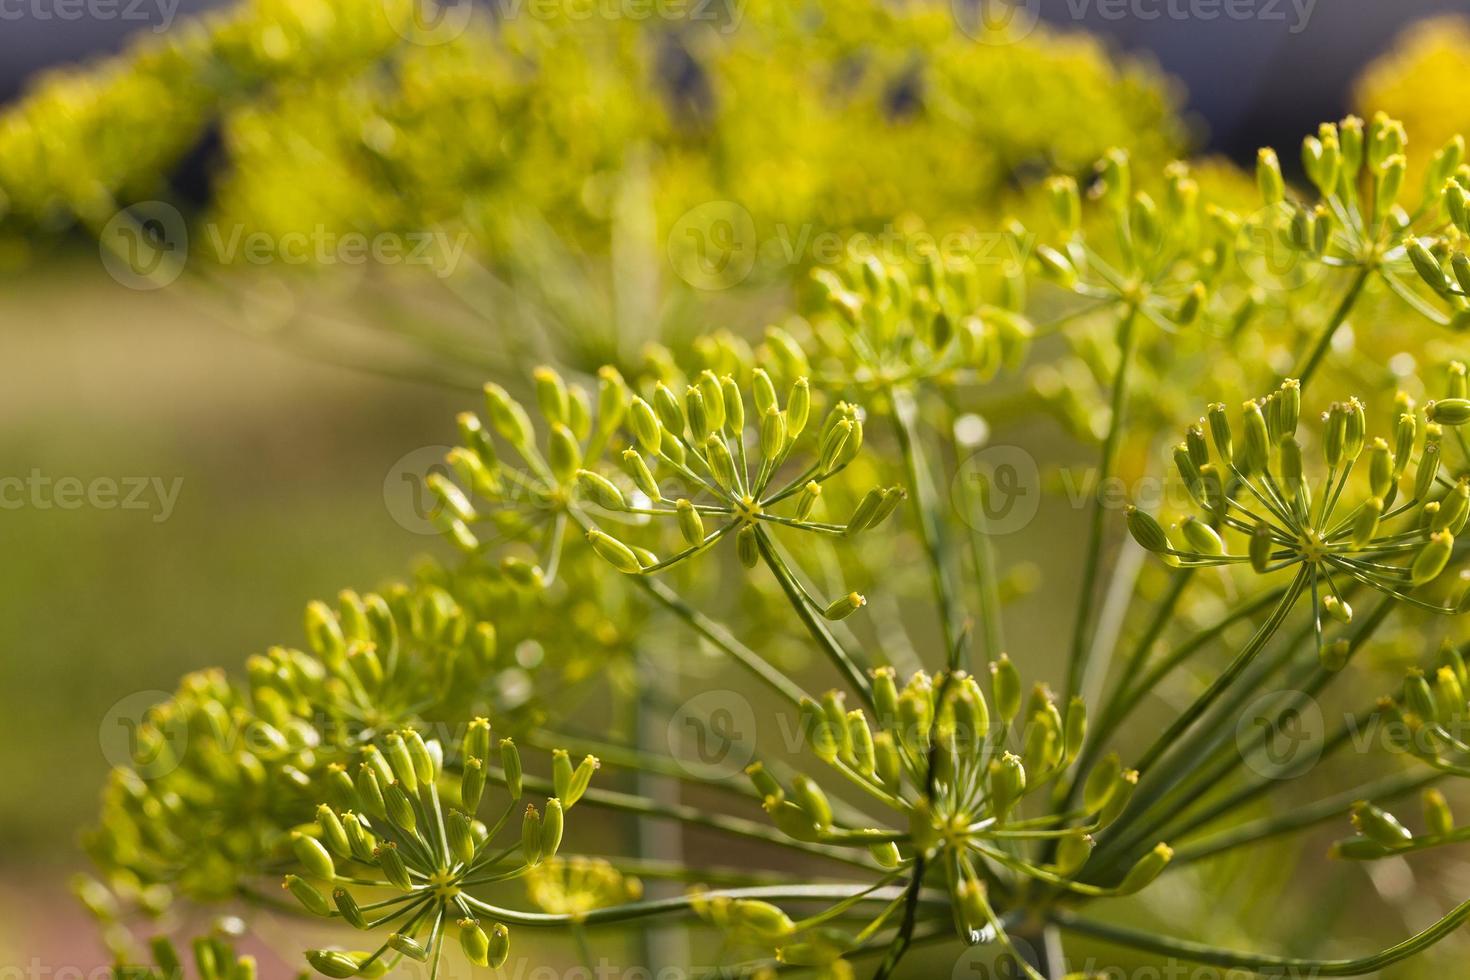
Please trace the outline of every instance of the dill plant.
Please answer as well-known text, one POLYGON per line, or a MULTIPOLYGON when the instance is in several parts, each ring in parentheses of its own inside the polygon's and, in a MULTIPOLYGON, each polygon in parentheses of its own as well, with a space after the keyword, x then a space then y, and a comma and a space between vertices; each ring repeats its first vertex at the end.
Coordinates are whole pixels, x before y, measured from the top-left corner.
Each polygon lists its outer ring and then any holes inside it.
MULTIPOLYGON (((448 476, 430 480, 453 559, 424 565, 410 582, 307 606, 305 645, 251 657, 242 676, 211 670, 189 676, 141 727, 138 766, 112 774, 88 846, 99 872, 77 885, 126 964, 139 960, 131 935, 174 905, 232 901, 334 922, 339 944, 305 951, 306 963, 325 976, 378 976, 402 963, 502 965, 523 931, 567 931, 590 962, 611 933, 682 921, 700 938, 683 969, 713 975, 915 976, 919 946, 987 947, 1033 980, 1073 970, 1067 943, 1079 938, 1143 955, 1271 974, 1361 975, 1423 953, 1470 917, 1468 902, 1387 950, 1343 960, 1240 950, 1118 924, 1112 909, 1182 868, 1332 822, 1356 829, 1332 856, 1373 862, 1465 839, 1436 780, 1470 772, 1461 618, 1466 592, 1461 536, 1470 512, 1470 394, 1456 349, 1467 317, 1470 172, 1458 136, 1434 152, 1418 194, 1404 189, 1406 131, 1382 115, 1325 125, 1302 144, 1309 191, 1288 187, 1273 151, 1259 156, 1255 200, 1207 192, 1185 164, 1141 174, 1121 149, 1036 191, 1045 225, 1004 231, 1027 247, 1024 267, 932 252, 900 265, 861 257, 814 275, 799 312, 752 344, 735 331, 713 331, 682 353, 652 346, 632 371, 607 366, 586 379, 542 366, 520 385, 487 384, 481 411, 461 414, 448 476), (977 445, 976 420, 1040 409, 1074 421, 1105 479, 1169 467, 1187 495, 1159 513, 1088 494, 1070 617, 1071 641, 1048 684, 1046 656, 1007 644, 1008 578, 985 521, 994 483, 944 479, 977 445), (1361 759, 1328 796, 1250 766, 1251 754, 1305 697, 1376 684, 1365 653, 1395 627, 1408 632, 1420 662, 1393 696, 1364 695, 1364 715, 1388 722, 1405 765, 1379 776, 1361 759), (708 665, 691 643, 748 677, 759 730, 732 736, 711 716, 685 720, 754 757, 743 773, 712 775, 637 738, 626 717, 594 732, 578 724, 601 699, 667 718, 662 679, 708 665), (689 848, 673 863, 603 841, 594 812, 699 829, 745 847, 737 870, 689 848), (1237 717, 1260 693, 1286 689, 1264 727, 1234 740, 1237 717), (1385 368, 1378 352, 1406 342, 1427 366, 1423 382, 1385 368), (1392 815, 1394 799, 1424 789, 1423 832, 1392 815), (784 725, 801 736, 783 753, 766 737, 784 725), (1172 692, 1161 726, 1153 695, 1172 692)), ((250 976, 254 967, 215 935, 194 944, 204 976, 250 976)), ((150 966, 119 966, 120 976, 170 976, 180 957, 159 939, 150 966)), ((1347 726, 1327 736, 1324 754, 1351 744, 1347 726)))

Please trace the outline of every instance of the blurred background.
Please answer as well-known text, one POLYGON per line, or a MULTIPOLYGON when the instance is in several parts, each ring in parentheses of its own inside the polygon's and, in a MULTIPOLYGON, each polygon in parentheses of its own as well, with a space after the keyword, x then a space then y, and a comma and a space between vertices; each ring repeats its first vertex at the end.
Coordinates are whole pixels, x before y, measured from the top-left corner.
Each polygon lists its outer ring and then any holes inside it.
MULTIPOLYGON (((612 145, 566 160, 568 135, 610 105, 638 113, 594 66, 623 81, 624 37, 538 93, 521 84, 515 110, 497 101, 499 125, 561 127, 545 146, 521 129, 464 129, 465 144, 499 146, 504 158, 439 147, 435 164, 404 159, 354 132, 392 165, 357 184, 340 184, 330 121, 386 119, 403 131, 446 104, 469 119, 497 80, 453 39, 394 54, 400 38, 356 33, 298 71, 274 73, 278 45, 315 30, 310 5, 144 2, 103 5, 32 0, 0 7, 0 317, 6 340, 0 384, 0 476, 16 477, 0 508, 0 707, 11 739, 0 806, 0 964, 102 962, 102 950, 65 887, 108 760, 106 728, 120 699, 171 688, 185 669, 236 663, 272 643, 298 638, 303 600, 400 576, 414 553, 438 545, 417 525, 402 460, 452 438, 451 417, 504 352, 579 333, 576 315, 599 318, 607 335, 571 357, 630 356, 641 337, 696 330, 726 304, 771 303, 758 288, 733 298, 703 290, 664 241, 690 210, 779 166, 810 176, 811 200, 736 201, 764 237, 774 222, 870 227, 932 200, 973 222, 1000 212, 1044 162, 1080 167, 1113 141, 1146 147, 1142 155, 1217 154, 1241 163, 1272 143, 1290 165, 1297 141, 1320 120, 1390 105, 1417 139, 1415 112, 1447 133, 1466 126, 1435 108, 1435 86, 1405 87, 1401 57, 1421 57, 1442 72, 1464 119, 1470 24, 1432 19, 1464 8, 1460 0, 1282 0, 1234 18, 1209 5, 1050 0, 1031 6, 1047 24, 1008 45, 966 34, 985 9, 957 0, 905 36, 874 42, 854 21, 827 63, 845 64, 871 43, 874 61, 898 65, 869 126, 919 144, 906 112, 954 129, 946 111, 1033 113, 1036 92, 1077 106, 1076 116, 1014 148, 980 124, 955 134, 914 204, 903 186, 869 194, 871 173, 852 163, 854 128, 787 145, 810 127, 788 117, 771 51, 806 50, 762 2, 720 28, 730 58, 697 40, 660 48, 644 67, 673 123, 692 113, 688 129, 610 121, 612 145), (484 192, 483 213, 455 213, 445 227, 471 235, 483 270, 469 299, 433 296, 403 307, 443 312, 444 331, 415 341, 410 361, 359 336, 364 305, 384 310, 375 271, 318 280, 268 269, 260 291, 214 281, 189 290, 125 280, 105 260, 109 218, 143 200, 276 232, 326 217, 352 229, 416 228, 416 214, 445 219, 431 183, 469 181, 484 192), (221 55, 202 76, 159 69, 120 119, 108 98, 138 82, 133 66, 189 57, 215 32, 277 19, 251 36, 248 71, 221 55), (998 186, 959 186, 944 200, 945 165, 969 172, 966 148, 983 154, 998 186), (665 282, 630 295, 602 268, 639 270, 649 254, 665 282), (117 503, 65 504, 59 479, 94 490, 117 483, 117 503), (569 188, 523 185, 550 157, 577 173, 569 188), (398 92, 356 87, 386 59, 397 58, 398 92), (1035 79, 1059 70, 1045 59, 1061 59, 1069 89, 1050 92, 1035 79), (112 118, 138 145, 102 138, 95 118, 112 118), (949 74, 928 79, 906 42, 949 74), (529 218, 508 204, 524 189, 537 209, 529 218), (504 227, 485 217, 514 210, 504 227), (569 313, 568 293, 588 309, 569 313)), ((516 40, 541 52, 591 49, 583 26, 572 41, 516 40)), ((862 143, 863 152, 882 168, 884 146, 862 143)))

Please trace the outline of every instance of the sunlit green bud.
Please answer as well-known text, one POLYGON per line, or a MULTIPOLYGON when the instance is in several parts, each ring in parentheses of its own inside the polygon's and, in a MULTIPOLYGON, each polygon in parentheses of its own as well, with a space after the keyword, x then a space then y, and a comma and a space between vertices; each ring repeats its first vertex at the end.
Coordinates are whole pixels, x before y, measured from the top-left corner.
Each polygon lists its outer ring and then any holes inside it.
POLYGON ((1437 434, 1438 427, 1432 425, 1416 468, 1414 499, 1419 500, 1425 499, 1433 488, 1438 472, 1441 452, 1437 434))
POLYGON ((1022 696, 1020 675, 1014 665, 1007 655, 1003 654, 990 666, 992 685, 992 697, 997 713, 1003 724, 1009 726, 1020 710, 1022 696))
POLYGON ((1301 445, 1294 436, 1287 436, 1279 442, 1281 476, 1292 499, 1302 499, 1306 492, 1301 445))
POLYGON ((1040 266, 1041 274, 1047 279, 1068 288, 1076 281, 1077 272, 1065 255, 1046 245, 1037 245, 1033 251, 1040 266))
POLYGON ((1264 573, 1269 566, 1273 547, 1275 543, 1268 525, 1259 522, 1253 527, 1248 547, 1248 555, 1252 569, 1258 573, 1264 573))
POLYGON ((482 760, 488 758, 490 747, 490 736, 491 728, 489 720, 483 717, 477 717, 472 719, 466 727, 465 735, 462 740, 461 751, 462 757, 466 759, 474 758, 482 760))
POLYGON ((414 767, 414 771, 419 784, 426 785, 433 783, 438 775, 441 752, 437 751, 437 742, 433 749, 415 729, 405 729, 403 740, 407 748, 414 767))
POLYGON ((406 891, 412 889, 412 881, 407 867, 393 842, 383 842, 375 848, 373 853, 386 879, 397 888, 406 891))
MULTIPOLYGON (((345 889, 338 888, 333 891, 333 902, 342 919, 355 928, 362 930, 369 928, 369 924, 353 895, 345 889)), ((319 912, 318 914, 325 915, 329 912, 319 912)))
POLYGON ((1115 789, 1097 814, 1094 831, 1099 831, 1109 826, 1119 818, 1130 803, 1138 783, 1139 775, 1136 770, 1125 770, 1119 774, 1114 783, 1115 789))
POLYGON ((1455 830, 1453 814, 1445 797, 1441 791, 1435 788, 1430 788, 1423 791, 1422 798, 1426 828, 1430 836, 1444 836, 1455 830))
POLYGON ((341 764, 333 763, 327 769, 326 776, 329 792, 329 796, 340 810, 351 810, 360 806, 357 791, 352 779, 341 764))
POLYGON ((1301 400, 1300 382, 1295 379, 1284 380, 1276 393, 1276 424, 1275 435, 1277 439, 1294 435, 1299 424, 1301 400))
POLYGON ((1470 234, 1470 193, 1455 180, 1448 180, 1443 184, 1442 191, 1446 211, 1454 227, 1464 234, 1470 234))
POLYGON ((1054 866, 1056 874, 1070 878, 1079 872, 1085 866, 1091 855, 1094 845, 1094 838, 1086 833, 1078 831, 1061 837, 1058 841, 1054 866))
POLYGON ((637 487, 651 500, 656 502, 662 499, 659 486, 642 455, 636 449, 628 448, 622 454, 624 469, 637 487))
POLYGON ((1327 595, 1323 601, 1323 608, 1330 617, 1344 624, 1351 624, 1353 616, 1352 606, 1335 595, 1327 595))
POLYGON ((1156 847, 1146 854, 1128 871, 1118 889, 1118 893, 1125 895, 1137 893, 1157 879, 1172 859, 1173 850, 1161 842, 1156 847))
POLYGON ((631 401, 629 415, 634 435, 643 451, 648 453, 658 455, 661 446, 662 428, 655 410, 642 398, 635 396, 631 401))
POLYGON ((539 864, 542 858, 541 848, 543 823, 541 815, 534 805, 528 804, 523 816, 521 835, 522 855, 526 863, 533 866, 539 864))
POLYGON ((1163 553, 1171 550, 1171 544, 1164 529, 1154 517, 1131 505, 1126 509, 1126 522, 1128 530, 1138 544, 1146 550, 1156 553, 1163 553))
POLYGON ((872 669, 869 673, 872 680, 872 694, 878 722, 882 726, 891 726, 897 717, 898 707, 898 694, 894 668, 885 666, 872 669))
POLYGON ((1243 407, 1244 419, 1244 450, 1238 459, 1241 470, 1248 476, 1257 475, 1265 471, 1269 463, 1270 439, 1265 419, 1258 401, 1245 402, 1243 407))
POLYGON ((402 783, 407 792, 415 792, 417 784, 417 771, 411 754, 402 734, 398 732, 390 732, 385 739, 384 754, 389 763, 394 779, 402 783))
POLYGON ((816 842, 822 840, 822 834, 805 811, 795 804, 780 797, 772 797, 764 800, 763 807, 780 831, 793 839, 810 842, 816 842))
POLYGON ((346 859, 352 856, 351 846, 346 834, 345 828, 337 814, 328 805, 322 804, 317 807, 316 816, 322 839, 330 849, 346 859))
POLYGON ((1258 150, 1256 169, 1257 186, 1264 204, 1273 205, 1281 202, 1284 198, 1284 181, 1277 155, 1273 149, 1266 147, 1258 150))
POLYGON ((1141 191, 1133 195, 1129 210, 1129 228, 1133 240, 1148 249, 1156 248, 1161 238, 1161 230, 1157 206, 1148 194, 1141 191))
POLYGON ((785 420, 788 438, 795 439, 805 428, 810 416, 811 400, 810 387, 807 378, 801 377, 794 382, 788 401, 785 420))
POLYGON ((1465 713, 1466 701, 1464 690, 1454 670, 1448 667, 1441 667, 1436 670, 1433 691, 1438 718, 1445 721, 1457 720, 1465 713))
POLYGON ((900 694, 898 704, 898 720, 900 728, 900 735, 906 746, 912 749, 927 745, 934 719, 933 704, 928 691, 919 689, 911 684, 900 694))
POLYGON ((1366 435, 1366 422, 1364 409, 1360 399, 1352 398, 1343 407, 1345 417, 1342 456, 1344 461, 1350 463, 1356 461, 1364 447, 1366 435))
POLYGON ((373 816, 382 817, 386 814, 384 797, 382 793, 381 782, 375 769, 366 763, 359 767, 356 783, 356 787, 363 809, 373 816))
POLYGON ((358 960, 349 953, 337 950, 312 949, 305 952, 306 959, 313 969, 327 977, 345 978, 358 976, 359 966, 358 960))
POLYGON ((961 683, 961 689, 954 699, 955 721, 960 733, 966 741, 972 744, 978 744, 987 739, 990 729, 989 706, 979 686, 973 677, 966 676, 961 683))
POLYGON ((711 431, 718 431, 723 428, 725 421, 724 393, 720 381, 712 371, 706 369, 697 377, 695 391, 698 395, 702 410, 705 414, 707 427, 711 431))
POLYGON ((820 454, 820 471, 824 473, 831 472, 845 448, 855 424, 849 419, 840 419, 823 441, 820 454))
POLYGON ((1026 788, 1026 774, 1021 758, 1007 751, 1001 758, 990 762, 987 773, 987 783, 990 805, 998 823, 1003 823, 1010 810, 1020 798, 1026 788))
POLYGON ((746 767, 745 772, 762 800, 772 797, 780 797, 784 794, 779 783, 761 762, 756 762, 746 767))
POLYGON ((1350 115, 1342 120, 1336 128, 1341 152, 1343 177, 1349 180, 1355 178, 1364 160, 1364 129, 1363 120, 1358 117, 1350 115))
POLYGON ((1433 723, 1439 718, 1438 707, 1433 691, 1421 671, 1416 668, 1410 670, 1405 677, 1403 692, 1404 703, 1410 712, 1426 722, 1433 723))
POLYGON ((533 371, 533 381, 538 404, 543 415, 549 422, 566 424, 569 420, 569 409, 567 388, 563 379, 552 367, 540 366, 533 371))
POLYGON ((711 435, 704 445, 705 455, 714 478, 719 485, 728 491, 736 487, 736 464, 724 438, 718 435, 711 435))
POLYGON ((307 874, 313 877, 330 881, 336 877, 334 861, 324 845, 314 837, 298 832, 292 832, 291 837, 292 849, 298 862, 307 874))
POLYGON ((808 520, 822 492, 821 486, 814 481, 808 481, 797 499, 795 515, 797 519, 803 521, 808 520))
POLYGON ((384 797, 387 809, 387 817, 393 825, 408 833, 413 833, 416 827, 416 813, 411 800, 403 784, 397 780, 384 787, 384 797))
POLYGON ((677 437, 684 434, 687 424, 683 408, 675 395, 667 385, 661 382, 654 389, 653 406, 658 419, 664 428, 677 437))
POLYGON ((764 458, 773 461, 779 458, 787 443, 787 420, 785 414, 772 406, 762 417, 760 429, 760 446, 764 458))
POLYGON ((795 923, 779 908, 766 902, 749 899, 736 899, 729 905, 729 913, 732 923, 768 938, 773 939, 788 935, 795 931, 795 923))
POLYGON ((300 904, 315 915, 324 916, 329 916, 331 912, 331 907, 323 895, 311 884, 299 876, 292 874, 287 874, 283 880, 282 887, 293 895, 300 904))
POLYGON ((335 613, 326 604, 319 601, 313 601, 306 606, 305 617, 306 633, 312 650, 324 661, 331 663, 345 654, 346 648, 346 641, 335 613))
POLYGON ((1463 528, 1470 510, 1470 483, 1462 479, 1441 499, 1439 510, 1430 524, 1431 530, 1436 532, 1447 529, 1453 534, 1458 534, 1463 528))
POLYGON ((799 774, 793 777, 792 801, 808 815, 814 825, 824 830, 832 825, 833 815, 829 801, 821 789, 807 776, 799 774))
POLYGON ((1310 252, 1314 251, 1316 235, 1316 211, 1303 208, 1294 208, 1292 214, 1288 232, 1288 238, 1291 245, 1298 250, 1310 252))
POLYGON ((1209 450, 1205 440, 1203 428, 1198 425, 1190 425, 1186 430, 1184 446, 1195 469, 1208 465, 1209 461, 1209 450))
POLYGON ((1447 398, 1428 402, 1425 407, 1426 413, 1430 421, 1442 425, 1458 426, 1470 422, 1470 399, 1464 398, 1447 398))
POLYGON ((682 498, 676 501, 677 523, 682 536, 686 543, 692 546, 700 544, 704 538, 704 527, 702 519, 699 513, 687 499, 682 498))
POLYGON ((1355 547, 1361 548, 1366 546, 1376 535, 1379 522, 1383 512, 1384 502, 1382 497, 1371 497, 1364 502, 1354 519, 1352 540, 1355 547))
POLYGON ((1428 543, 1423 546, 1411 566, 1411 578, 1414 585, 1423 585, 1433 580, 1444 570, 1451 556, 1454 542, 1453 535, 1447 530, 1441 530, 1431 535, 1428 543))
POLYGON ((618 570, 627 574, 639 574, 642 570, 642 566, 636 554, 627 545, 594 527, 587 532, 587 538, 596 553, 618 570))
POLYGON ((1391 814, 1366 802, 1359 802, 1353 806, 1351 818, 1354 827, 1360 834, 1384 846, 1392 847, 1412 840, 1412 834, 1391 814))
POLYGON ((847 742, 851 746, 850 754, 856 769, 867 775, 872 775, 875 770, 875 760, 872 731, 863 712, 857 709, 847 712, 846 716, 847 742))
POLYGON ((1442 294, 1448 291, 1449 280, 1439 262, 1418 238, 1410 238, 1405 245, 1407 254, 1415 270, 1422 280, 1432 289, 1442 294))
POLYGON ((848 617, 866 604, 866 598, 858 592, 851 592, 832 601, 823 611, 823 617, 830 621, 839 621, 848 617))
POLYGON ((1394 462, 1391 451, 1383 438, 1375 438, 1369 448, 1369 478, 1371 494, 1376 497, 1386 497, 1393 485, 1394 462))
POLYGON ((835 460, 835 468, 842 468, 851 462, 856 456, 862 444, 864 429, 862 420, 854 416, 851 421, 851 429, 847 439, 843 442, 835 460))
POLYGON ((882 500, 868 525, 868 528, 877 527, 889 518, 893 513, 907 498, 907 492, 902 486, 894 486, 883 491, 882 500))
MULTIPOLYGON (((768 326, 766 330, 766 345, 786 377, 810 376, 811 370, 805 353, 792 335, 777 326, 768 326)), ((764 411, 764 406, 757 405, 760 411, 764 411)), ((846 313, 850 311, 840 309, 839 312, 846 313)))
MULTIPOLYGON (((554 857, 559 849, 564 831, 564 812, 562 802, 556 798, 547 800, 544 819, 540 821, 538 844, 539 861, 543 861, 554 857)), ((530 813, 535 811, 528 811, 528 822, 530 813)))
POLYGON ((898 792, 902 781, 902 767, 900 753, 891 733, 884 731, 874 734, 875 771, 883 787, 892 793, 898 792))
POLYGON ((486 783, 486 777, 483 759, 471 757, 464 760, 460 786, 460 795, 463 806, 471 813, 476 812, 482 799, 486 783))
POLYGON ((389 935, 388 944, 391 948, 409 958, 421 962, 427 962, 429 955, 429 950, 417 940, 404 933, 395 932, 389 935))
POLYGON ((568 426, 578 440, 586 440, 591 433, 592 409, 586 391, 579 387, 574 387, 569 390, 569 417, 568 426))
POLYGON ((700 389, 694 386, 690 386, 686 389, 685 406, 689 428, 693 443, 700 443, 707 439, 714 427, 707 411, 704 399, 700 389))
POLYGON ((1028 714, 1028 721, 1024 730, 1024 745, 1022 757, 1024 768, 1033 773, 1047 773, 1054 769, 1062 756, 1061 735, 1061 721, 1054 706, 1047 702, 1040 710, 1028 714))
POLYGON ((1441 504, 1437 501, 1429 501, 1424 504, 1421 510, 1421 526, 1425 528, 1431 527, 1437 518, 1441 504))
POLYGON ((1347 424, 1347 411, 1341 403, 1334 403, 1324 417, 1324 455, 1329 466, 1335 468, 1343 462, 1347 424))
POLYGON ((457 809, 450 809, 445 818, 446 841, 452 854, 460 863, 467 864, 473 859, 476 843, 469 816, 457 809))
MULTIPOLYGON (((576 473, 577 486, 582 495, 591 502, 604 509, 617 512, 627 511, 628 506, 627 502, 619 488, 609 480, 601 475, 585 469, 578 469, 576 473)), ((629 449, 640 462, 641 458, 633 451, 629 449)))
POLYGON ((811 743, 812 750, 817 757, 829 763, 837 758, 842 746, 842 736, 834 729, 824 709, 810 698, 803 698, 799 703, 803 729, 811 743))
POLYGON ((956 919, 964 934, 968 936, 977 934, 986 928, 990 920, 990 914, 986 896, 987 888, 984 882, 966 878, 959 881, 954 887, 953 893, 956 919))
POLYGON ((568 482, 581 464, 582 458, 581 448, 574 435, 568 427, 560 423, 554 423, 551 427, 548 440, 548 461, 553 473, 560 482, 568 482))
POLYGON ((901 854, 896 843, 890 841, 869 845, 868 852, 880 867, 890 870, 897 867, 902 861, 901 854))
POLYGON ((1075 760, 1080 753, 1087 732, 1087 711, 1085 703, 1080 697, 1073 697, 1069 702, 1063 730, 1063 761, 1068 764, 1075 760))
POLYGON ((851 535, 859 533, 871 525, 876 514, 883 503, 884 495, 882 490, 873 488, 866 493, 855 508, 846 525, 846 532, 851 535))
POLYGON ((1173 457, 1180 476, 1192 498, 1198 503, 1203 504, 1201 477, 1199 466, 1189 452, 1187 444, 1181 443, 1174 448, 1173 457))
POLYGON ((1131 187, 1131 166, 1127 152, 1119 148, 1110 148, 1099 162, 1098 169, 1101 180, 1101 197, 1105 204, 1116 211, 1121 211, 1128 203, 1131 187))
POLYGON ((770 377, 763 369, 757 368, 752 375, 752 392, 756 410, 759 415, 763 417, 773 408, 780 410, 775 389, 770 377))
POLYGON ((1070 235, 1076 232, 1080 226, 1081 216, 1081 206, 1079 190, 1076 182, 1072 177, 1063 175, 1050 177, 1045 184, 1053 218, 1059 231, 1066 235, 1070 235))
POLYGON ((847 762, 852 762, 852 744, 848 727, 847 711, 845 705, 845 694, 834 689, 823 695, 821 705, 824 723, 837 740, 839 755, 847 762))
POLYGON ((1402 187, 1407 165, 1406 158, 1401 154, 1396 154, 1386 159, 1374 178, 1375 186, 1374 209, 1376 218, 1386 215, 1398 197, 1402 187))
POLYGON ((522 406, 499 385, 491 383, 486 385, 484 390, 489 421, 501 437, 518 449, 525 449, 533 441, 533 428, 529 417, 522 406))
POLYGON ((760 561, 759 545, 756 534, 756 528, 748 523, 736 532, 737 554, 742 566, 748 569, 753 569, 760 561))

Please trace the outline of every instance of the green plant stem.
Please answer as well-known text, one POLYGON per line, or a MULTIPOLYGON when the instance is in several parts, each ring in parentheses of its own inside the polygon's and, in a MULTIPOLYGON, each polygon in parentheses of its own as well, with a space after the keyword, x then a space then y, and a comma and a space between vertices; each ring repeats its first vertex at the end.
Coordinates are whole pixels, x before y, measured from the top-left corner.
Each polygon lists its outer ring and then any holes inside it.
POLYGON ((1101 485, 1112 476, 1115 469, 1123 432, 1123 418, 1127 405, 1128 376, 1136 341, 1137 306, 1129 305, 1124 313, 1119 327, 1117 341, 1119 361, 1113 384, 1109 425, 1102 447, 1098 479, 1091 504, 1091 519, 1068 664, 1065 703, 1080 692, 1089 648, 1088 637, 1091 624, 1105 528, 1106 512, 1102 504, 1101 485))
POLYGON ((949 578, 947 549, 940 533, 938 496, 921 445, 919 409, 911 390, 903 387, 889 387, 888 393, 893 405, 895 428, 904 462, 916 527, 929 564, 931 583, 941 621, 942 632, 951 670, 958 669, 961 646, 957 641, 959 610, 949 578))
POLYGON ((1304 389, 1320 364, 1330 346, 1335 333, 1345 321, 1363 289, 1371 273, 1371 267, 1361 266, 1355 274, 1345 294, 1322 329, 1310 352, 1297 369, 1296 378, 1304 389))
POLYGON ((1449 913, 1424 930, 1404 942, 1369 956, 1353 959, 1319 960, 1242 952, 1089 920, 1067 912, 1053 911, 1051 919, 1064 930, 1139 950, 1213 966, 1248 969, 1271 974, 1294 971, 1317 976, 1356 976, 1372 973, 1422 952, 1452 933, 1470 916, 1470 900, 1457 906, 1449 913))
POLYGON ((1144 754, 1136 767, 1141 773, 1146 773, 1192 726, 1217 698, 1241 675, 1283 623, 1303 591, 1308 576, 1304 570, 1298 573, 1269 618, 1256 632, 1232 662, 1189 707, 1185 709, 1144 754))
POLYGON ((806 597, 805 591, 779 554, 765 529, 757 525, 756 540, 761 556, 776 577, 791 604, 809 632, 847 682, 859 694, 867 708, 874 708, 871 688, 868 678, 852 660, 806 597))
POLYGON ((801 688, 733 636, 727 628, 690 606, 664 583, 647 576, 632 576, 633 580, 649 595, 688 624, 715 646, 751 672, 795 707, 807 696, 801 688))

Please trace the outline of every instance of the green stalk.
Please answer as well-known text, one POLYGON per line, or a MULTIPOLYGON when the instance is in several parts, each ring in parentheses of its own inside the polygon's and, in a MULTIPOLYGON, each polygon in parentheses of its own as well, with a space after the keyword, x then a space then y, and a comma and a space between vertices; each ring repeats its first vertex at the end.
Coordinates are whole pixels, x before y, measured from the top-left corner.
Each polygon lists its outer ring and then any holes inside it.
POLYGON ((939 508, 936 491, 920 444, 919 411, 912 392, 908 388, 890 387, 888 393, 893 403, 895 427, 905 466, 916 527, 930 567, 931 583, 941 621, 945 648, 948 653, 950 670, 958 669, 961 649, 957 640, 959 611, 949 579, 946 549, 939 528, 939 508))
POLYGON ((1109 427, 1102 446, 1098 481, 1094 489, 1088 542, 1080 588, 1067 674, 1065 704, 1080 691, 1089 647, 1087 634, 1090 630, 1105 527, 1106 513, 1102 505, 1101 485, 1113 475, 1122 438, 1123 418, 1127 404, 1127 381, 1136 341, 1135 332, 1138 308, 1130 303, 1121 321, 1118 333, 1119 364, 1113 383, 1109 427))
POLYGON ((1311 351, 1297 369, 1296 378, 1304 389, 1320 364, 1326 353, 1336 332, 1345 320, 1356 302, 1371 272, 1370 266, 1363 266, 1358 269, 1347 291, 1320 333, 1311 351))
POLYGON ((776 577, 791 604, 814 639, 840 673, 859 695, 868 708, 874 709, 871 687, 868 678, 845 651, 807 598, 805 591, 777 552, 765 528, 756 526, 756 540, 761 556, 776 577))

